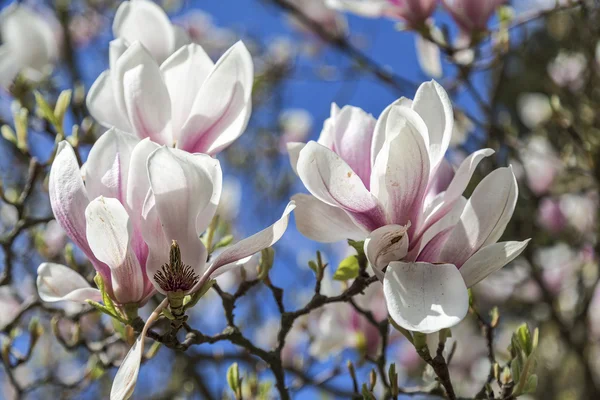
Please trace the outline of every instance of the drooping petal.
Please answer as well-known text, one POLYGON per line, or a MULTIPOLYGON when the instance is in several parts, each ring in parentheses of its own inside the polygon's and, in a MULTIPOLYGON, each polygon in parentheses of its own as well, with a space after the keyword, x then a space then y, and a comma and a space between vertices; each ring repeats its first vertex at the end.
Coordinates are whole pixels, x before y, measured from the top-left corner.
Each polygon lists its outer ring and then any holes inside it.
POLYGON ((129 43, 133 43, 137 41, 141 42, 159 64, 163 62, 174 50, 176 38, 170 20, 164 11, 156 4, 150 1, 144 0, 137 0, 122 2, 115 15, 113 23, 113 33, 116 38, 121 38, 125 40, 129 43))
POLYGON ((408 249, 409 241, 407 233, 408 226, 392 225, 387 225, 374 231, 365 239, 364 246, 364 251, 367 258, 372 267, 381 270, 385 268, 390 262, 402 260, 407 253, 408 249))
POLYGON ((238 42, 227 51, 217 62, 212 72, 206 79, 195 99, 188 119, 184 124, 179 136, 177 146, 189 152, 199 152, 214 155, 229 145, 243 133, 251 113, 251 95, 254 76, 252 57, 242 42, 238 42))
POLYGON ((282 237, 286 230, 288 225, 289 215, 295 208, 295 204, 292 200, 286 207, 281 218, 269 227, 249 237, 242 240, 227 248, 214 260, 209 268, 205 273, 198 284, 190 291, 193 292, 196 290, 222 266, 229 264, 247 257, 273 245, 282 237))
POLYGON ((72 269, 60 264, 50 263, 43 263, 38 267, 36 284, 40 298, 46 302, 71 301, 77 302, 85 304, 85 300, 102 301, 102 297, 100 291, 91 287, 87 281, 80 275, 72 269))
POLYGON ((145 280, 140 264, 129 244, 132 229, 127 212, 123 206, 117 199, 99 197, 90 202, 86 210, 87 232, 88 241, 92 250, 98 259, 110 267, 112 280, 112 288, 115 300, 122 304, 133 303, 139 303, 144 296, 145 280))
POLYGON ((434 170, 442 160, 448 148, 452 135, 454 120, 454 116, 451 102, 446 92, 441 85, 432 80, 431 82, 423 83, 417 91, 411 108, 418 113, 422 118, 427 126, 429 137, 429 144, 428 149, 431 162, 431 169, 434 170))
MULTIPOLYGON (((119 107, 117 101, 117 96, 114 91, 115 87, 112 81, 111 71, 106 70, 96 79, 89 91, 86 98, 86 105, 90 113, 97 122, 106 127, 115 127, 123 131, 131 132, 132 129, 124 108, 119 107)), ((120 88, 119 95, 122 96, 122 88, 120 88)))
POLYGON ((191 114, 193 104, 204 82, 214 68, 214 64, 202 47, 196 44, 191 44, 181 48, 165 61, 160 68, 163 74, 165 83, 170 95, 171 99, 172 116, 171 121, 173 132, 179 132, 191 114))
POLYGON ((291 166, 293 170, 297 175, 297 165, 300 154, 300 151, 304 148, 306 144, 305 143, 295 142, 290 142, 288 143, 287 144, 287 148, 290 160, 290 161, 291 166))
POLYGON ((407 330, 420 332, 428 334, 456 325, 465 317, 469 306, 468 292, 463 279, 456 266, 449 264, 440 264, 436 265, 422 262, 391 262, 386 271, 383 283, 384 294, 389 314, 394 321, 407 330))
POLYGON ((171 100, 158 65, 140 42, 134 42, 117 61, 115 70, 115 76, 117 80, 117 84, 123 88, 123 101, 131 125, 137 136, 141 138, 150 137, 153 141, 164 144, 171 145, 173 140, 166 128, 171 116, 171 100))
POLYGON ((385 224, 385 216, 377 200, 366 188, 362 181, 343 159, 327 148, 311 140, 301 152, 297 166, 298 174, 305 186, 315 197, 329 205, 343 208, 362 226, 369 230, 373 230, 385 224))
POLYGON ((389 136, 378 156, 373 169, 371 181, 371 191, 379 200, 393 223, 400 225, 406 225, 417 216, 422 207, 429 178, 429 158, 426 145, 418 126, 413 125, 412 121, 403 117, 413 112, 405 107, 395 107, 390 113, 388 120, 388 125, 394 124, 395 136, 389 136))
POLYGON ((497 243, 485 246, 467 260, 460 269, 461 274, 467 287, 472 287, 492 273, 498 270, 519 256, 526 247, 530 240, 520 242, 513 241, 497 243))
POLYGON ((447 242, 441 258, 448 262, 452 262, 459 267, 472 255, 481 248, 489 244, 493 244, 500 238, 514 211, 518 195, 517 183, 512 168, 499 168, 488 175, 479 183, 464 209, 459 222, 447 242))
POLYGON ((89 198, 93 199, 100 196, 118 199, 120 202, 125 203, 127 189, 129 176, 129 167, 131 154, 139 139, 132 135, 112 128, 103 134, 96 142, 90 151, 86 164, 86 187, 89 198))
POLYGON ((310 239, 318 242, 327 243, 332 243, 348 239, 359 240, 364 239, 367 233, 361 227, 357 226, 345 211, 338 207, 331 206, 310 195, 304 194, 296 194, 291 198, 296 204, 295 216, 297 229, 305 236, 310 239))

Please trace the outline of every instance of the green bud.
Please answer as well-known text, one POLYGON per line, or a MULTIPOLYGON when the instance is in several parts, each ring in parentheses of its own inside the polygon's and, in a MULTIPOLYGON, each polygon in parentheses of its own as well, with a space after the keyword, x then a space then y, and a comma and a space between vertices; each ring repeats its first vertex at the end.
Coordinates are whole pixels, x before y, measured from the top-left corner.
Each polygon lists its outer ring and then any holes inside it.
POLYGON ((16 135, 14 131, 11 127, 7 125, 3 125, 0 130, 2 137, 9 142, 16 146, 17 144, 17 139, 16 135))
POLYGON ((229 368, 227 372, 227 381, 230 388, 234 393, 237 399, 241 399, 241 393, 242 389, 241 384, 241 380, 239 374, 239 367, 237 363, 233 363, 229 368))
POLYGON ((348 257, 341 261, 336 271, 333 276, 333 279, 340 281, 344 281, 354 279, 358 276, 359 270, 359 266, 358 257, 354 255, 348 257))
POLYGON ((263 280, 268 277, 269 272, 273 265, 275 252, 271 247, 261 250, 261 255, 260 262, 258 268, 258 279, 263 280))
POLYGON ((14 119, 16 132, 17 142, 17 148, 24 152, 28 151, 27 134, 28 136, 28 111, 24 108, 20 108, 14 115, 14 119))
POLYGON ((72 90, 63 90, 60 94, 57 100, 54 110, 54 115, 58 124, 62 126, 64 121, 64 117, 68 108, 70 105, 72 93, 72 90))

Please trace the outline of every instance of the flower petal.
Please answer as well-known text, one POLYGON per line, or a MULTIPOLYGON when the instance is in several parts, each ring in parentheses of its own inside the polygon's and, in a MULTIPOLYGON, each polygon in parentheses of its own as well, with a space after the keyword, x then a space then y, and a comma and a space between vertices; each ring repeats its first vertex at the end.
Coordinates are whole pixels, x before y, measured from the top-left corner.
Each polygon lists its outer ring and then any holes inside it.
POLYGON ((386 271, 383 283, 384 294, 389 314, 394 321, 407 330, 420 332, 428 334, 456 325, 464 318, 468 310, 469 304, 468 292, 463 279, 456 266, 449 264, 440 264, 436 265, 422 262, 391 262, 386 271))
POLYGON ((86 209, 87 237, 91 248, 97 258, 109 266, 111 270, 112 288, 115 300, 122 304, 133 303, 139 303, 144 296, 145 278, 138 260, 130 245, 130 238, 132 229, 127 212, 123 206, 117 199, 98 197, 90 203, 86 209))
POLYGON ((305 143, 295 142, 291 142, 287 143, 287 148, 290 160, 290 163, 295 174, 296 172, 297 175, 297 165, 300 154, 300 152, 306 145, 305 143))
POLYGON ((500 238, 514 211, 518 195, 517 183, 512 168, 500 168, 487 175, 479 184, 465 206, 459 222, 447 242, 440 258, 447 262, 452 262, 459 267, 472 255, 481 248, 489 244, 493 244, 500 238))
POLYGON ((460 269, 461 274, 467 287, 472 287, 492 273, 498 270, 519 256, 526 247, 530 240, 519 242, 515 241, 495 243, 484 247, 478 251, 466 261, 460 269))
POLYGON ((190 116, 183 126, 178 138, 178 148, 191 152, 200 152, 214 155, 229 145, 242 134, 250 117, 252 105, 251 100, 251 95, 254 76, 252 57, 242 42, 238 42, 227 51, 217 62, 212 72, 206 79, 197 95, 192 107, 190 116))
POLYGON ((436 82, 432 80, 421 85, 417 91, 413 102, 412 109, 418 113, 423 119, 427 127, 429 135, 429 154, 431 162, 431 169, 434 170, 442 160, 448 148, 452 135, 454 120, 452 104, 444 88, 436 82))
POLYGON ((411 110, 404 107, 395 107, 390 113, 388 120, 388 126, 393 126, 395 132, 394 136, 389 135, 374 164, 371 181, 371 191, 381 202, 392 222, 399 225, 405 225, 415 220, 421 210, 429 178, 429 158, 426 145, 420 132, 424 127, 420 128, 411 121, 411 110))
POLYGON ((106 127, 114 127, 131 133, 132 129, 123 108, 118 107, 112 79, 111 71, 106 70, 96 79, 89 91, 86 98, 86 105, 91 115, 97 122, 106 127))
POLYGON ((373 230, 385 224, 385 216, 377 200, 366 188, 363 182, 349 166, 337 154, 325 147, 311 140, 300 153, 297 167, 299 176, 307 189, 318 199, 334 207, 340 207, 347 211, 359 224, 369 230, 373 230))
POLYGON ((415 42, 416 53, 419 64, 424 73, 430 77, 438 79, 442 77, 443 73, 441 59, 441 53, 438 45, 424 38, 420 35, 416 35, 415 42))
POLYGON ((113 23, 113 33, 116 38, 121 38, 125 40, 129 43, 133 43, 137 41, 141 42, 144 46, 158 63, 162 63, 174 50, 176 40, 172 25, 166 13, 156 4, 150 1, 144 0, 124 1, 117 10, 113 23))
POLYGON ((374 165, 377 157, 387 138, 388 133, 388 118, 392 109, 399 106, 410 108, 412 105, 412 100, 402 97, 397 100, 384 109, 384 110, 379 117, 375 126, 371 150, 371 165, 374 165))
POLYGON ((387 225, 379 228, 371 233, 364 243, 364 251, 367 258, 372 267, 381 270, 388 266, 389 262, 402 260, 407 253, 408 249, 409 241, 407 233, 409 226, 391 225, 387 225))
POLYGON ((198 284, 190 291, 193 292, 196 290, 222 266, 233 263, 249 256, 273 245, 282 237, 286 230, 288 225, 289 215, 295 208, 295 204, 292 200, 286 207, 281 218, 269 227, 247 238, 246 238, 227 248, 213 261, 210 267, 205 273, 198 284))
POLYGON ((103 300, 100 291, 91 287, 87 281, 80 275, 72 269, 60 264, 50 263, 43 263, 38 267, 36 284, 40 298, 46 302, 71 301, 77 302, 85 304, 87 299, 99 302, 103 300))
POLYGON ((193 104, 204 82, 214 68, 214 64, 202 47, 196 44, 191 44, 181 48, 168 58, 160 67, 167 88, 171 99, 172 116, 171 120, 173 132, 179 132, 190 115, 193 104))
POLYGON ((340 208, 329 205, 319 200, 313 196, 305 194, 296 194, 291 198, 296 204, 295 217, 297 229, 306 237, 317 242, 330 243, 348 239, 359 240, 363 240, 367 233, 363 229, 356 225, 346 212, 340 208))
POLYGON ((93 199, 100 196, 115 198, 124 203, 125 199, 129 176, 128 172, 131 154, 139 139, 132 135, 112 128, 103 134, 96 142, 90 151, 86 164, 86 187, 89 198, 93 199))

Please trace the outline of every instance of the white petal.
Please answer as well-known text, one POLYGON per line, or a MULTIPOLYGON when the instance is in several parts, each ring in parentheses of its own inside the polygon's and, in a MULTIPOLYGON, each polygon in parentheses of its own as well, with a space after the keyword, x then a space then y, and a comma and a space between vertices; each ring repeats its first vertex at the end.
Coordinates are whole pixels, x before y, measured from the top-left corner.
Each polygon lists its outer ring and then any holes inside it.
POLYGON ((296 204, 295 217, 297 229, 305 236, 310 239, 318 242, 327 243, 332 243, 347 239, 360 240, 364 239, 366 232, 354 223, 345 211, 340 208, 329 205, 310 195, 304 194, 297 194, 291 197, 296 204))
POLYGON ((288 225, 289 215, 296 207, 292 200, 287 206, 283 213, 282 217, 271 226, 247 238, 240 241, 224 250, 213 262, 196 287, 191 290, 192 292, 198 289, 201 283, 205 282, 208 277, 212 277, 214 272, 223 266, 245 258, 273 245, 282 237, 286 230, 288 225))
POLYGON ((444 156, 448 148, 452 135, 454 120, 453 108, 450 100, 444 88, 435 81, 431 81, 421 85, 417 91, 412 107, 424 120, 429 132, 429 152, 432 170, 437 166, 444 156))
POLYGON ((139 138, 149 137, 154 141, 171 146, 172 142, 171 134, 165 130, 171 116, 171 100, 158 65, 139 42, 134 42, 118 60, 116 64, 116 76, 123 89, 124 102, 131 126, 139 138))
POLYGON ((374 134, 372 143, 371 154, 371 164, 374 165, 376 159, 386 140, 388 132, 387 129, 388 122, 388 118, 392 109, 399 106, 410 108, 412 105, 412 100, 402 97, 391 104, 382 112, 377 121, 376 125, 374 129, 374 134))
POLYGON ((290 163, 295 174, 296 173, 297 175, 297 165, 300 154, 300 151, 304 148, 306 144, 305 143, 295 142, 290 142, 288 143, 287 144, 287 148, 290 160, 290 163))
POLYGON ((145 335, 140 334, 122 362, 115 376, 112 386, 110 396, 110 400, 126 400, 130 398, 134 391, 138 376, 144 348, 145 335))
POLYGON ((441 55, 439 47, 429 40, 425 39, 420 35, 416 35, 415 42, 416 51, 419 64, 424 73, 433 78, 441 78, 443 73, 441 61, 441 55))
POLYGON ((114 92, 115 86, 113 85, 111 72, 107 70, 100 75, 93 84, 88 93, 86 99, 86 105, 90 113, 97 122, 106 127, 115 127, 123 131, 132 132, 125 110, 119 107, 117 102, 117 98, 114 92))
POLYGON ((111 270, 112 289, 116 301, 122 304, 140 302, 144 296, 145 281, 143 271, 137 258, 130 246, 130 240, 132 229, 127 212, 120 202, 116 199, 98 197, 90 203, 86 209, 87 237, 91 248, 97 258, 109 266, 111 270))
POLYGON ((173 132, 179 132, 190 115, 193 104, 200 91, 202 85, 213 69, 214 64, 202 47, 196 44, 191 44, 181 48, 165 61, 160 68, 171 99, 172 111, 172 120, 171 118, 173 132))
POLYGON ((354 14, 361 15, 359 16, 374 18, 382 16, 389 6, 389 2, 386 0, 372 0, 368 1, 360 0, 326 0, 327 6, 333 9, 341 11, 348 11, 354 14))
POLYGON ((212 72, 207 78, 197 95, 192 107, 190 118, 185 122, 178 140, 178 148, 193 152, 201 152, 213 155, 225 148, 242 134, 250 117, 252 105, 251 97, 254 75, 252 57, 242 42, 238 42, 233 46, 218 60, 212 72))
POLYGON ((163 62, 175 49, 176 38, 170 20, 164 11, 156 4, 150 1, 144 0, 124 1, 119 7, 115 15, 113 23, 113 33, 115 37, 124 39, 129 43, 140 41, 152 55, 159 64, 163 62))
POLYGON ((377 200, 366 188, 363 182, 347 164, 347 163, 331 150, 311 140, 301 151, 297 166, 299 176, 305 186, 315 197, 329 205, 343 208, 362 226, 370 230, 385 225, 385 217, 377 200))
POLYGON ((467 287, 472 287, 492 273, 498 270, 519 256, 526 247, 530 240, 519 242, 514 241, 496 243, 484 247, 477 252, 466 261, 460 269, 461 274, 467 287))
POLYGON ((482 247, 494 243, 500 238, 514 211, 518 195, 518 189, 516 179, 511 168, 498 168, 484 178, 477 187, 465 207, 459 223, 448 240, 441 257, 445 262, 451 262, 460 267, 472 255, 482 247))
POLYGON ((399 261, 403 259, 407 253, 408 249, 409 241, 407 233, 408 226, 392 225, 387 225, 372 232, 364 243, 364 251, 367 258, 372 267, 381 270, 388 266, 391 261, 399 261))
POLYGON ((408 116, 412 111, 404 107, 395 107, 390 113, 388 120, 388 126, 393 126, 395 134, 388 137, 376 160, 372 173, 371 184, 371 191, 381 202, 392 222, 399 225, 405 225, 416 219, 422 207, 428 183, 430 169, 428 151, 422 135, 419 131, 426 128, 414 125, 408 116))
POLYGON ((38 274, 36 283, 39 295, 42 300, 46 302, 71 301, 83 303, 87 300, 102 301, 102 297, 99 290, 92 288, 84 278, 72 269, 60 264, 50 263, 44 263, 39 266, 37 273, 38 274))
POLYGON ((90 151, 86 164, 86 187, 89 197, 93 199, 99 196, 103 196, 118 199, 124 203, 128 184, 128 172, 131 154, 139 139, 131 134, 119 131, 113 128, 104 133, 96 142, 90 151))
POLYGON ((4 88, 8 88, 22 67, 19 61, 14 57, 10 48, 6 45, 2 45, 0 48, 0 87, 4 88))
POLYGON ((457 268, 451 264, 433 264, 418 262, 411 263, 397 262, 391 262, 386 271, 383 284, 384 295, 390 316, 394 321, 407 330, 425 333, 432 333, 458 324, 466 315, 469 305, 468 292, 463 279, 457 268))

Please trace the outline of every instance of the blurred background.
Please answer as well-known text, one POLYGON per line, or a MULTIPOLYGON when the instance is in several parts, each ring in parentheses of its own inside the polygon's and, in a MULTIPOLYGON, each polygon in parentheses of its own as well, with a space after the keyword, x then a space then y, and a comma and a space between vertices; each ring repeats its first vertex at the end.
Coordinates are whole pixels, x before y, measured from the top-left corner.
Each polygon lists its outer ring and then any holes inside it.
MULTIPOLYGON (((215 61, 233 44, 242 39, 253 55, 255 70, 252 117, 245 135, 219 156, 225 175, 220 234, 244 238, 278 219, 292 194, 305 191, 290 166, 285 143, 317 139, 332 104, 358 106, 377 117, 387 105, 402 96, 412 98, 420 83, 434 78, 445 87, 455 104, 455 128, 448 158, 455 167, 473 150, 491 146, 497 153, 480 164, 470 190, 492 169, 511 164, 518 176, 520 195, 515 214, 504 236, 512 240, 532 239, 524 255, 473 288, 473 312, 453 331, 450 370, 456 391, 466 398, 474 398, 488 381, 492 361, 506 362, 512 333, 523 321, 541 331, 537 360, 538 387, 531 399, 600 399, 600 311, 598 221, 600 166, 600 1, 523 0, 508 2, 489 22, 490 33, 466 51, 455 23, 441 6, 433 13, 435 24, 451 42, 444 48, 421 48, 416 34, 392 19, 361 17, 328 9, 322 0, 170 0, 157 2, 215 61)), ((35 88, 52 106, 64 89, 74 89, 63 127, 84 158, 103 128, 93 122, 85 107, 85 93, 108 64, 108 42, 113 39, 111 25, 119 1, 87 0, 49 1, 23 1, 52 26, 61 50, 52 68, 33 80, 22 73, 0 90, 0 122, 3 127, 0 142, 1 199, 0 204, 0 335, 3 367, 0 371, 0 398, 107 398, 116 368, 130 347, 109 320, 87 309, 41 305, 35 290, 36 269, 45 259, 66 262, 93 278, 93 269, 52 219, 47 192, 48 165, 57 133, 42 117, 32 92, 35 88)), ((318 310, 295 322, 284 350, 288 384, 295 398, 352 398, 354 390, 347 363, 352 362, 359 384, 369 381, 369 374, 376 365, 377 333, 348 302, 318 310)), ((231 344, 193 346, 185 353, 163 348, 144 364, 133 398, 231 399, 225 372, 236 361, 244 378, 246 398, 278 398, 267 365, 231 344)), ((315 274, 308 266, 318 250, 329 265, 322 283, 326 294, 340 293, 346 283, 331 279, 337 264, 353 250, 345 243, 326 245, 308 241, 292 225, 278 245, 270 280, 284 291, 283 302, 289 310, 304 306, 314 293, 315 274)), ((235 304, 236 323, 257 346, 268 349, 274 346, 280 322, 277 305, 267 285, 255 285, 235 304)), ((396 364, 402 387, 430 389, 436 384, 432 373, 403 336, 391 332, 383 359, 396 364)), ((194 309, 190 319, 204 334, 215 334, 227 326, 220 297, 211 291, 194 309)), ((222 275, 217 283, 222 290, 234 293, 242 282, 256 278, 256 256, 243 269, 222 275)), ((386 314, 380 292, 367 292, 357 300, 376 315, 386 314)), ((408 393, 399 398, 437 398, 433 395, 408 393)), ((10 55, 0 51, 0 73, 10 55)), ((3 11, 15 5, 2 1, 3 11)))

